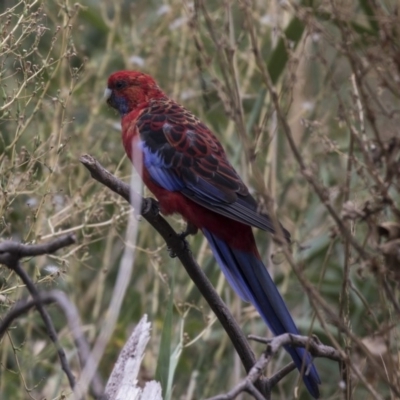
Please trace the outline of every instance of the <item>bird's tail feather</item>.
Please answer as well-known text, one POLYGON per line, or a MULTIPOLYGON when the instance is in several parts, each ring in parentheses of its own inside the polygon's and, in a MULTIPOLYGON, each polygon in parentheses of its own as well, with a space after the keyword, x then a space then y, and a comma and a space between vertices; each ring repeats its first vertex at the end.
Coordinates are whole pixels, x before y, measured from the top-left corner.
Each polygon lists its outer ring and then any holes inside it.
MULTIPOLYGON (((212 249, 214 255, 217 261, 230 284, 243 300, 251 302, 255 307, 271 330, 276 336, 285 333, 299 334, 298 330, 287 308, 285 303, 275 285, 267 270, 257 255, 249 252, 232 248, 224 241, 217 237, 209 231, 203 228, 203 232, 207 239, 212 249)), ((312 362, 310 355, 302 348, 296 348, 287 346, 286 349, 291 356, 297 368, 308 373, 302 377, 304 382, 311 395, 315 398, 319 398, 319 389, 320 379, 317 371, 312 362)))

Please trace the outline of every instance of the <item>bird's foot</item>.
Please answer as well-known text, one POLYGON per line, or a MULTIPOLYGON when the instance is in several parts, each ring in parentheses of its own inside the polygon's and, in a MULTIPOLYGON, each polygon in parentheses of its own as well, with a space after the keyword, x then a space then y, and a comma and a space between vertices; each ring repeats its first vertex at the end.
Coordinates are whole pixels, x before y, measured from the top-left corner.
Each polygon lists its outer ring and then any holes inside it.
POLYGON ((144 198, 143 200, 141 214, 144 215, 149 215, 156 216, 160 213, 160 209, 159 204, 156 200, 150 197, 148 198, 144 198))
POLYGON ((184 231, 179 234, 180 238, 186 242, 187 243, 185 239, 186 239, 186 237, 190 235, 194 235, 198 232, 198 228, 194 225, 188 222, 184 231))
MULTIPOLYGON (((192 224, 188 223, 184 231, 179 234, 178 235, 183 245, 183 251, 189 250, 189 244, 187 240, 186 239, 187 236, 196 234, 198 232, 198 228, 192 224)), ((167 248, 170 257, 172 258, 176 258, 177 254, 172 248, 168 247, 167 248)))
POLYGON ((167 246, 167 250, 170 257, 171 258, 176 258, 177 256, 177 254, 171 247, 167 246))
MULTIPOLYGON (((189 249, 189 244, 182 234, 179 234, 178 236, 182 245, 182 248, 178 251, 185 251, 189 249)), ((167 246, 167 250, 170 257, 172 258, 176 258, 177 256, 177 252, 173 249, 171 247, 167 246)))

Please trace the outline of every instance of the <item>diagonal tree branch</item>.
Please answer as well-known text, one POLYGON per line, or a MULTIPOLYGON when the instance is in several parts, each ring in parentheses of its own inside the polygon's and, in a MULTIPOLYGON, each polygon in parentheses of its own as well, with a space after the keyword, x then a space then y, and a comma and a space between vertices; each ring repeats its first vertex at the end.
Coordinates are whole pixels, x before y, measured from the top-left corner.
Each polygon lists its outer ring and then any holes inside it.
MULTIPOLYGON (((228 308, 219 296, 199 265, 198 265, 187 246, 180 236, 159 213, 158 204, 153 198, 146 198, 142 200, 142 207, 141 214, 145 220, 149 222, 163 238, 168 246, 174 254, 178 257, 186 271, 210 306, 230 338, 244 366, 248 373, 256 362, 256 360, 248 342, 228 308)), ((94 179, 106 186, 129 202, 131 192, 128 184, 123 182, 102 167, 98 161, 93 157, 89 155, 84 155, 80 157, 80 162, 87 168, 94 179)), ((262 385, 257 385, 258 389, 262 391, 262 385)), ((132 193, 133 196, 141 196, 138 194, 132 193)))

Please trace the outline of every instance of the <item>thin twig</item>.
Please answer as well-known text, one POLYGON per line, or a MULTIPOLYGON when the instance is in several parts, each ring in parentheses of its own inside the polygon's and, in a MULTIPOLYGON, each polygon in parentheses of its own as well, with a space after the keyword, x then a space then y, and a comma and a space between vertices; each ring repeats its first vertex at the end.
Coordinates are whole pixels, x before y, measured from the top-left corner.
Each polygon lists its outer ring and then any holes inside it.
POLYGON ((291 362, 281 369, 268 379, 269 390, 273 387, 282 379, 292 371, 296 369, 296 364, 295 366, 294 362, 291 362))
MULTIPOLYGON (((90 360, 90 349, 81 328, 81 324, 79 314, 75 306, 68 298, 65 293, 57 290, 51 290, 53 291, 42 293, 44 292, 39 292, 39 302, 36 300, 29 300, 25 299, 18 302, 13 307, 4 317, 0 324, 0 339, 2 337, 15 319, 25 314, 31 309, 37 306, 38 303, 45 304, 49 304, 56 303, 59 308, 61 309, 65 316, 76 346, 78 350, 77 353, 82 367, 90 360)), ((104 388, 100 377, 96 374, 91 383, 91 389, 94 397, 99 398, 103 395, 104 388)))
POLYGON ((386 278, 387 277, 383 276, 379 278, 381 279, 382 285, 385 291, 387 296, 391 302, 398 316, 400 316, 400 305, 396 299, 396 297, 388 283, 386 278))
POLYGON ((271 359, 272 354, 267 355, 265 351, 259 359, 248 373, 248 374, 243 380, 227 393, 219 395, 212 397, 207 400, 230 400, 235 398, 239 394, 246 391, 252 394, 255 399, 260 400, 265 400, 265 398, 257 389, 253 387, 253 383, 260 377, 263 371, 271 359))

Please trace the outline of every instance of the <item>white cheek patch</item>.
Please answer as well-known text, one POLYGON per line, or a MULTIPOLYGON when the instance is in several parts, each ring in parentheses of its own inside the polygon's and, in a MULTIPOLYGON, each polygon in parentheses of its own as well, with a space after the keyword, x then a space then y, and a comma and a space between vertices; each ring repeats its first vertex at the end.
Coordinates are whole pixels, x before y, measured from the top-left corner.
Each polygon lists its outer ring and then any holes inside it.
POLYGON ((104 92, 104 97, 107 101, 111 96, 112 94, 112 90, 108 88, 106 88, 104 92))

